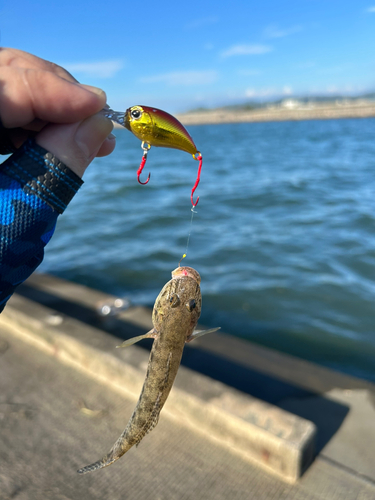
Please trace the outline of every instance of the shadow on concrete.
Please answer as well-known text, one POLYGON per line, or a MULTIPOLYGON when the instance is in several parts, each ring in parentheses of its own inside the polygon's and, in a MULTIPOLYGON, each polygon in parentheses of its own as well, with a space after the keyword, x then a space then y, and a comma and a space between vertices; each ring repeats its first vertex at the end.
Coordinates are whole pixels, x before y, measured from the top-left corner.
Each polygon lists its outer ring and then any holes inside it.
MULTIPOLYGON (((316 451, 318 454, 330 440, 340 427, 350 408, 327 398, 315 392, 306 390, 276 377, 262 373, 248 366, 237 364, 232 360, 204 349, 187 345, 182 358, 182 365, 186 367, 254 397, 272 404, 315 423, 318 430, 316 451)), ((21 284, 17 290, 17 294, 44 305, 58 312, 110 333, 124 340, 145 333, 144 329, 115 317, 100 317, 93 309, 33 287, 27 284, 21 284)), ((149 343, 138 343, 139 347, 150 350, 149 343)))
POLYGON ((184 366, 203 374, 259 399, 265 401, 313 422, 317 426, 316 453, 320 452, 338 430, 349 411, 349 407, 326 398, 319 394, 302 389, 295 385, 272 376, 267 375, 251 368, 238 365, 232 361, 220 356, 196 348, 194 349, 185 349, 182 362, 184 366))
POLYGON ((304 398, 289 398, 280 402, 279 407, 289 412, 311 421, 314 422, 318 430, 316 438, 316 452, 319 453, 338 430, 349 411, 348 407, 319 395, 315 394, 304 398))

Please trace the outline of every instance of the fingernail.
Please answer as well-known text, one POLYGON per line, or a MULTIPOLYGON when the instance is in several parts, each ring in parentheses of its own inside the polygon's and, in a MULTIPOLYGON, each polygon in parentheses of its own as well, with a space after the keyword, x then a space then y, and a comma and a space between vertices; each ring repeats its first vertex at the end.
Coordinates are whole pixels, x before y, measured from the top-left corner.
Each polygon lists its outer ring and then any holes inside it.
POLYGON ((113 123, 108 119, 99 113, 84 120, 80 125, 75 134, 75 141, 85 157, 90 161, 97 153, 105 139, 110 135, 113 128, 113 123))
POLYGON ((92 86, 83 84, 82 87, 83 87, 89 91, 97 95, 102 95, 102 94, 106 95, 104 91, 102 89, 92 86))

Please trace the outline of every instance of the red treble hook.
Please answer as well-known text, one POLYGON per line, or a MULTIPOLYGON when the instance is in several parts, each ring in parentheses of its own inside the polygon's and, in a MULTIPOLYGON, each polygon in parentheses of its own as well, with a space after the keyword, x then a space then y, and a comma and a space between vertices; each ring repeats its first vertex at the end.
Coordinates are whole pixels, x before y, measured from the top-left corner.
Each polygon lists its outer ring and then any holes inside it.
POLYGON ((202 156, 199 151, 193 155, 193 157, 194 159, 199 161, 199 165, 197 174, 197 178, 191 192, 191 202, 193 207, 196 207, 199 201, 199 195, 196 202, 194 204, 193 195, 200 181, 200 179, 202 164, 203 161, 202 156))
POLYGON ((143 148, 144 150, 143 156, 141 161, 140 166, 137 172, 137 179, 140 184, 144 185, 148 183, 150 179, 150 174, 151 176, 150 172, 147 179, 144 183, 140 179, 140 174, 141 174, 146 162, 147 158, 148 149, 143 148))

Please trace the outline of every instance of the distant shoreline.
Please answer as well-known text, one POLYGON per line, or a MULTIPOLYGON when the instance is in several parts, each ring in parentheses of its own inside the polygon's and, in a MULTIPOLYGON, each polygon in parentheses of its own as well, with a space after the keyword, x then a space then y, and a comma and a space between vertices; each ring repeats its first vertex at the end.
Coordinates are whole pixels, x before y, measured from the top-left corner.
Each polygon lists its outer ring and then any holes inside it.
POLYGON ((250 110, 229 110, 219 109, 184 113, 175 116, 185 125, 214 124, 236 123, 247 122, 264 122, 289 121, 335 119, 352 118, 364 118, 375 117, 375 102, 372 101, 355 104, 338 104, 332 103, 311 105, 302 106, 294 109, 290 109, 283 107, 273 107, 250 110))

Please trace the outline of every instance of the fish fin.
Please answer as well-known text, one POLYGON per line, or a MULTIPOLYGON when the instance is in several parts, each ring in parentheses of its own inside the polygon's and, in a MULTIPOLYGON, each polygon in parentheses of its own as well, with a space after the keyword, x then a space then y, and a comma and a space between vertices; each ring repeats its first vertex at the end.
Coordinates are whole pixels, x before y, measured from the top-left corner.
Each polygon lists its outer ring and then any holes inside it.
POLYGON ((140 432, 137 437, 136 447, 138 447, 142 439, 150 432, 155 428, 158 422, 161 409, 160 407, 160 403, 162 392, 160 392, 158 396, 151 414, 150 418, 140 432))
POLYGON ((113 462, 117 460, 118 457, 115 458, 111 460, 107 460, 107 455, 100 460, 92 464, 86 466, 76 471, 80 474, 84 474, 98 470, 112 464, 113 462))
POLYGON ((222 327, 218 327, 214 328, 211 328, 213 329, 195 331, 187 338, 186 343, 188 343, 194 340, 195 339, 200 337, 209 333, 212 333, 220 329, 222 327))
POLYGON ((118 348, 127 347, 136 343, 146 338, 155 338, 157 334, 157 332, 154 327, 153 329, 143 335, 134 337, 123 342, 121 345, 115 347, 118 348))
MULTIPOLYGON (((152 431, 156 426, 159 420, 160 413, 162 408, 160 402, 161 404, 161 398, 164 391, 160 391, 157 398, 149 419, 145 425, 140 432, 137 440, 136 447, 137 447, 145 435, 152 431)), ((168 382, 170 370, 172 356, 172 352, 170 352, 168 358, 165 376, 164 383, 164 388, 168 382)))
POLYGON ((80 474, 84 474, 95 471, 101 469, 110 465, 116 461, 124 455, 133 445, 126 441, 126 435, 127 428, 121 435, 117 440, 109 452, 101 459, 93 463, 82 468, 77 471, 80 474))
POLYGON ((84 474, 98 470, 108 466, 112 464, 124 454, 127 450, 122 451, 118 452, 118 445, 117 447, 118 442, 116 442, 110 452, 101 459, 76 471, 80 474, 84 474))

